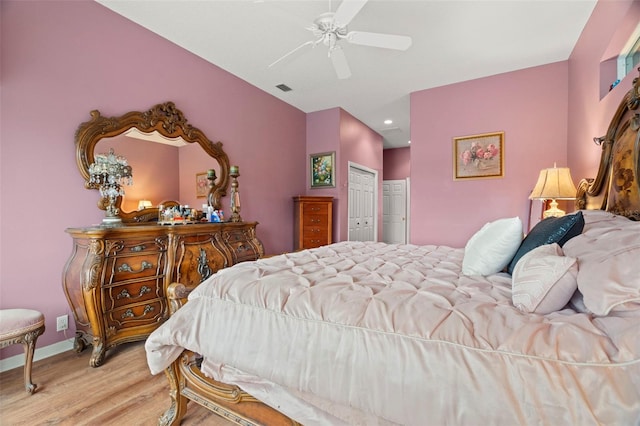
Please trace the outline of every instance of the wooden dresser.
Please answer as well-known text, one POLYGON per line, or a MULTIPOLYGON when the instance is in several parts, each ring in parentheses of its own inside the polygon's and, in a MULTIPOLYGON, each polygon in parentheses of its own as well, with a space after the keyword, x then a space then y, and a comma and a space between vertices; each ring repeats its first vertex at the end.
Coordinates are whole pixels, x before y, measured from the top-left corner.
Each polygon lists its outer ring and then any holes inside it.
POLYGON ((298 250, 312 248, 332 243, 332 223, 333 197, 319 196, 293 196, 294 204, 294 250, 298 250))
POLYGON ((263 245, 256 236, 256 223, 213 223, 167 226, 153 225, 130 225, 118 227, 100 227, 72 228, 65 230, 73 237, 73 250, 63 272, 63 287, 74 316, 77 330, 74 348, 80 353, 88 343, 94 347, 89 365, 96 367, 102 364, 107 349, 121 343, 144 339, 164 321, 169 317, 166 289, 171 282, 180 282, 189 287, 196 286, 218 270, 243 261, 258 259, 264 255, 263 245))

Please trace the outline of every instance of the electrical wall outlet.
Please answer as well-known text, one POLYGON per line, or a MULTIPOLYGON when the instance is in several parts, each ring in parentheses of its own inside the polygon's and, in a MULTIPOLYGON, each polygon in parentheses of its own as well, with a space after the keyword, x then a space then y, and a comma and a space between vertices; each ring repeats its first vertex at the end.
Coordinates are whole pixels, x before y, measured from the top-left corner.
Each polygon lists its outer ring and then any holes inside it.
POLYGON ((68 329, 68 315, 65 315, 57 317, 57 322, 56 329, 59 333, 59 331, 63 331, 68 329))

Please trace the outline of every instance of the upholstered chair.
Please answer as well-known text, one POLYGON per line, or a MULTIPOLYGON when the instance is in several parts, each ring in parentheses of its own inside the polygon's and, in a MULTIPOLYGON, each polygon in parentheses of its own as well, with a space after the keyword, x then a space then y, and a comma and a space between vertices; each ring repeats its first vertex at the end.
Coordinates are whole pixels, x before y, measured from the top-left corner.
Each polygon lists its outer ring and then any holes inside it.
POLYGON ((44 333, 45 327, 45 319, 43 314, 39 311, 28 309, 2 309, 0 312, 0 348, 19 343, 23 344, 25 352, 24 378, 26 391, 32 395, 38 386, 31 381, 31 371, 37 337, 44 333))

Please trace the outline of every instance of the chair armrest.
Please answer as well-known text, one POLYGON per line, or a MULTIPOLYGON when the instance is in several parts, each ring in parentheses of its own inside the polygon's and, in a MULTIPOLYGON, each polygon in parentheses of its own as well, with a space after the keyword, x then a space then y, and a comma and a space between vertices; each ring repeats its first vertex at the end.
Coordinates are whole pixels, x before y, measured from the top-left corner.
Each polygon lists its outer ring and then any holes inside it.
POLYGON ((168 297, 170 315, 174 314, 180 308, 187 302, 187 297, 194 288, 188 288, 183 284, 176 282, 169 284, 167 291, 167 299, 168 297))

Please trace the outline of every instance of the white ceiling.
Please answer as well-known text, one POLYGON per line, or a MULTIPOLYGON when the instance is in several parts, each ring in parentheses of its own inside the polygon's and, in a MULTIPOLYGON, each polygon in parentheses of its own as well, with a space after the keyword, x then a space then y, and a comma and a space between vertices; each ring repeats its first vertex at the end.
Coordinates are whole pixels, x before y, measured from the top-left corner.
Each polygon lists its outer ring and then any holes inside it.
POLYGON ((269 69, 269 64, 303 43, 316 38, 307 29, 319 14, 337 9, 341 0, 151 0, 143 1, 121 0, 95 0, 101 4, 248 82, 307 113, 337 107, 342 108, 382 135, 385 148, 406 146, 410 139, 409 94, 416 91, 568 59, 577 40, 595 5, 597 0, 466 0, 370 0, 349 24, 348 29, 410 36, 414 41, 407 51, 398 51, 340 42, 353 74, 348 80, 337 79, 324 45, 305 48, 269 69), (282 82, 294 90, 285 93, 275 87, 282 82), (394 124, 384 125, 384 119, 392 119, 394 124))

